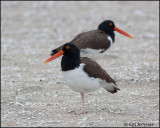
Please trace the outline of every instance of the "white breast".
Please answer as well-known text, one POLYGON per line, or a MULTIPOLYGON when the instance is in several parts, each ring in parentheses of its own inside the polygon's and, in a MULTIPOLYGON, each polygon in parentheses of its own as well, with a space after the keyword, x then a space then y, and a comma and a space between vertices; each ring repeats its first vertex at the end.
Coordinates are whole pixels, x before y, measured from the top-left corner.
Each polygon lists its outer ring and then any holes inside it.
POLYGON ((109 36, 107 37, 110 42, 110 47, 109 48, 113 45, 113 41, 111 37, 109 36))
POLYGON ((67 83, 69 87, 75 91, 80 92, 88 92, 98 90, 96 89, 100 88, 100 79, 96 78, 96 79, 92 77, 89 77, 87 73, 85 73, 83 69, 85 64, 79 64, 81 65, 77 68, 73 70, 68 71, 64 71, 62 72, 64 79, 67 83))

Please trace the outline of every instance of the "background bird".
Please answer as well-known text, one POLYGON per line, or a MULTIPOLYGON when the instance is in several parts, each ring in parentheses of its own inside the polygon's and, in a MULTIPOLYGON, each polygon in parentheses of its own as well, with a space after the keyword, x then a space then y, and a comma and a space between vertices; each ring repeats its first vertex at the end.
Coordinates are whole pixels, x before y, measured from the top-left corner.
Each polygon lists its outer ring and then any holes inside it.
MULTIPOLYGON (((81 33, 74 37, 72 41, 69 42, 77 46, 81 51, 82 52, 92 53, 96 52, 102 53, 111 47, 112 45, 115 41, 115 35, 114 31, 116 31, 128 37, 133 39, 134 38, 127 33, 120 29, 116 27, 113 21, 109 20, 106 20, 104 21, 98 25, 98 28, 99 29, 86 32, 81 33)), ((51 56, 55 54, 61 50, 62 50, 63 46, 63 45, 51 51, 51 56)))
POLYGON ((101 67, 101 66, 94 61, 86 57, 80 57, 80 51, 74 44, 70 43, 66 43, 63 47, 62 50, 57 53, 45 61, 44 63, 46 63, 62 55, 63 55, 61 62, 61 67, 63 75, 63 76, 69 87, 75 91, 80 92, 81 96, 82 104, 82 110, 79 112, 74 113, 77 114, 83 114, 85 113, 84 104, 84 93, 94 91, 102 87, 111 93, 116 93, 118 89, 119 90, 120 90, 117 86, 115 80, 111 78, 109 74, 104 70, 101 67))

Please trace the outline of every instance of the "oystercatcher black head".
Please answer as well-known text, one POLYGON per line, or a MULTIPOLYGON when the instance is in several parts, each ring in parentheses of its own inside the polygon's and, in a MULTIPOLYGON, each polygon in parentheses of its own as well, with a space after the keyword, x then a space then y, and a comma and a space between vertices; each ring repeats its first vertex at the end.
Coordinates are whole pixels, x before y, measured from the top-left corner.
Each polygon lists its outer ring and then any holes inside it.
POLYGON ((74 45, 70 43, 66 43, 66 45, 65 43, 62 50, 64 51, 64 55, 68 56, 74 59, 76 59, 80 58, 80 50, 74 45))
POLYGON ((98 29, 99 29, 110 35, 113 34, 114 28, 115 26, 113 21, 109 20, 107 20, 103 21, 100 25, 99 23, 98 29))
POLYGON ((119 90, 120 90, 117 86, 115 81, 109 75, 105 70, 101 68, 101 66, 94 61, 88 58, 84 57, 80 57, 80 51, 74 44, 68 43, 63 46, 62 50, 57 53, 44 62, 45 63, 46 63, 62 55, 63 55, 61 62, 61 65, 63 77, 68 84, 69 87, 75 91, 79 92, 81 93, 82 105, 82 111, 74 114, 83 114, 85 113, 84 108, 84 93, 87 92, 94 91, 102 87, 111 93, 116 93, 118 89, 119 90))
POLYGON ((46 63, 52 60, 57 58, 62 55, 63 55, 62 60, 63 62, 63 56, 65 59, 65 56, 68 60, 64 60, 67 61, 69 64, 69 60, 75 60, 75 61, 80 60, 80 50, 74 45, 70 43, 65 43, 67 44, 64 44, 61 51, 60 51, 56 54, 51 57, 44 62, 45 63, 46 63))
POLYGON ((62 58, 61 65, 62 71, 66 71, 71 70, 79 66, 80 60, 80 50, 74 45, 70 43, 66 43, 63 47, 63 49, 64 53, 62 58))
POLYGON ((98 29, 101 30, 107 34, 110 35, 114 43, 115 39, 115 36, 114 31, 116 31, 130 38, 134 38, 122 30, 116 27, 113 21, 111 20, 107 20, 103 21, 100 25, 99 23, 98 29))

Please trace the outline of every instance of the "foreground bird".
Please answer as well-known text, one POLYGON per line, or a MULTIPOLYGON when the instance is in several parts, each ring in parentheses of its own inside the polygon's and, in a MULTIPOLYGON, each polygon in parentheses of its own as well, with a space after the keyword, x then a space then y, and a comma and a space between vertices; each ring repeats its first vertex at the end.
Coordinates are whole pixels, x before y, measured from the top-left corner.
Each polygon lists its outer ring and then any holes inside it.
POLYGON ((63 47, 62 50, 57 53, 45 61, 44 63, 46 63, 62 55, 63 55, 61 62, 61 67, 63 75, 65 80, 68 84, 69 87, 75 91, 80 92, 81 96, 82 104, 82 108, 81 112, 77 112, 74 114, 83 114, 85 113, 84 104, 84 93, 94 91, 102 87, 111 93, 116 93, 118 89, 119 90, 120 90, 117 86, 115 80, 112 79, 106 71, 101 68, 101 66, 94 61, 86 57, 80 57, 80 51, 74 44, 70 43, 66 43, 63 47))
MULTIPOLYGON (((107 49, 111 47, 115 40, 115 36, 114 31, 116 31, 130 38, 134 38, 128 34, 115 26, 114 22, 110 20, 106 20, 99 24, 99 25, 97 30, 88 31, 88 32, 81 33, 74 37, 75 38, 71 41, 69 42, 75 45, 83 52, 87 52, 96 51, 102 53, 107 50, 107 49)), ((63 46, 63 45, 51 51, 51 56, 55 54, 61 50, 62 50, 63 46)))

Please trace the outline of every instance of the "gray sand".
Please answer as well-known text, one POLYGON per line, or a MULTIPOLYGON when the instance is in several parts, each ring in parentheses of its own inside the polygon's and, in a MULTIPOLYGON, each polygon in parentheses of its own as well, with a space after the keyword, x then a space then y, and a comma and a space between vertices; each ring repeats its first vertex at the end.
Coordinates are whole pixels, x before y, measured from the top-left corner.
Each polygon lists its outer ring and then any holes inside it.
POLYGON ((53 1, 41 2, 35 2, 31 1, 27 2, 7 2, 1 1, 2 10, 1 33, 1 121, 1 126, 11 126, 9 127, 20 126, 89 126, 128 126, 128 123, 133 126, 140 124, 140 126, 148 125, 159 126, 159 2, 90 2, 86 1, 74 2, 57 2, 53 1), (112 48, 103 54, 91 57, 95 60, 117 81, 117 85, 121 89, 117 94, 112 94, 102 89, 89 93, 85 94, 85 106, 87 114, 78 116, 72 113, 81 109, 81 105, 80 94, 69 89, 66 85, 61 73, 60 64, 61 57, 47 64, 42 63, 49 57, 50 51, 58 46, 71 40, 78 33, 91 30, 96 29, 99 23, 107 19, 111 19, 115 22, 116 26, 122 29, 135 37, 134 41, 116 32, 116 40, 112 48))

